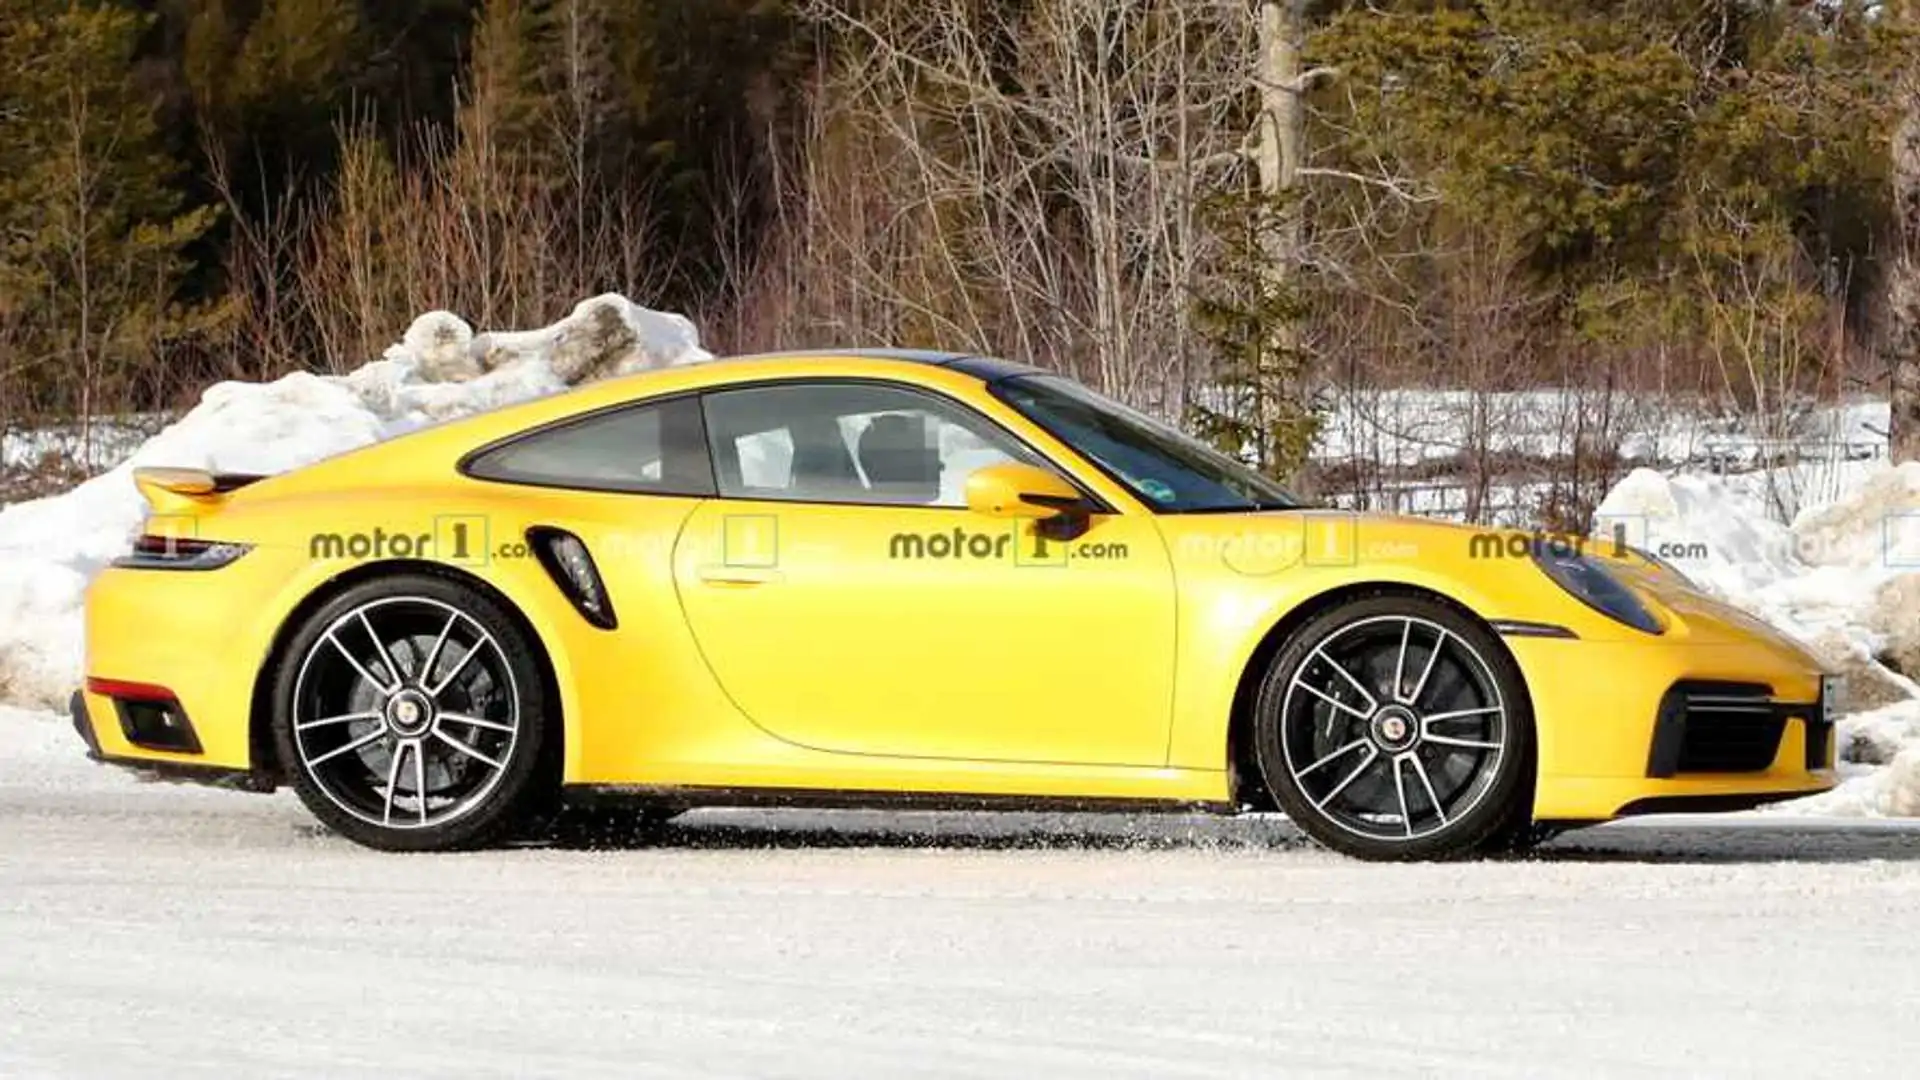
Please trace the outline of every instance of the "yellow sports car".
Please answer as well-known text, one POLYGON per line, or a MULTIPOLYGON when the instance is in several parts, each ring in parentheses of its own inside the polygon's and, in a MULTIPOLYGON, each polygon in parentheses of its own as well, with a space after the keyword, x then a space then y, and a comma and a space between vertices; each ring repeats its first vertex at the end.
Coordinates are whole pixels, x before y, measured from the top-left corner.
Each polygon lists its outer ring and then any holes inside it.
POLYGON ((1742 806, 1828 788, 1833 780, 1829 681, 1806 651, 1633 550, 1308 508, 1244 465, 1059 376, 981 356, 835 351, 739 359, 636 375, 438 426, 270 478, 148 468, 136 477, 153 510, 131 552, 98 576, 87 598, 87 677, 72 718, 97 759, 266 790, 289 782, 318 819, 357 842, 391 850, 445 849, 495 841, 561 792, 627 795, 658 811, 747 802, 1278 809, 1327 846, 1368 858, 1434 858, 1507 847, 1547 828, 1653 810, 1742 806))

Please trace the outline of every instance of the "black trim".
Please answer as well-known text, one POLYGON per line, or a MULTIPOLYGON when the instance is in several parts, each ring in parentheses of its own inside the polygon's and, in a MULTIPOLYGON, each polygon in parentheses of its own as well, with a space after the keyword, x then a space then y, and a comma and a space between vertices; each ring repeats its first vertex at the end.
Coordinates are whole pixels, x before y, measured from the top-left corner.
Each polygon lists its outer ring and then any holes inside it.
POLYGON ((1823 675, 1820 681, 1820 694, 1812 708, 1811 714, 1803 717, 1805 736, 1805 766, 1809 771, 1830 769, 1829 757, 1836 727, 1835 721, 1829 719, 1830 705, 1826 697, 1830 679, 1823 675))
POLYGON ((940 350, 877 347, 871 348, 833 349, 829 348, 756 353, 725 356, 717 359, 727 362, 772 361, 801 359, 837 359, 893 361, 940 367, 956 367, 965 360, 982 359, 966 353, 940 350))
MULTIPOLYGON (((472 471, 474 461, 493 450, 535 435, 623 410, 657 405, 683 398, 699 398, 737 390, 796 385, 864 384, 884 386, 933 397, 981 420, 1046 463, 1083 494, 1089 514, 1114 515, 1121 513, 1060 462, 971 404, 938 389, 896 379, 871 376, 777 376, 722 383, 621 402, 562 417, 496 439, 465 453, 456 462, 456 471, 467 478, 483 482, 542 489, 580 491, 674 498, 713 498, 734 501, 958 512, 962 507, 867 502, 790 499, 721 495, 703 408, 697 409, 711 492, 680 492, 606 484, 594 486, 486 476, 472 471)), ((923 354, 947 359, 921 359, 909 352, 824 350, 809 352, 764 354, 764 358, 802 357, 891 359, 959 370, 986 381, 984 376, 959 363, 964 360, 981 359, 960 354, 923 354)), ((1104 468, 1076 453, 1086 467, 1111 478, 1104 468)), ((1042 373, 1035 369, 1012 370, 1018 365, 1007 364, 1007 375, 1042 373)), ((763 357, 728 357, 732 360, 763 357)))
POLYGON ((1805 742, 1805 768, 1810 771, 1831 769, 1829 758, 1835 727, 1833 722, 1808 719, 1804 722, 1805 742))
POLYGON ((543 569, 584 620, 599 629, 610 630, 617 628, 618 622, 605 582, 585 541, 567 530, 549 526, 532 526, 526 532, 527 542, 543 569), (596 612, 561 565, 552 545, 561 539, 570 539, 579 545, 587 561, 587 569, 593 580, 592 586, 597 592, 602 611, 596 612))
POLYGON ((278 786, 270 775, 245 769, 196 763, 161 761, 128 758, 90 752, 88 756, 95 762, 136 772, 155 779, 263 794, 272 793, 278 786))
POLYGON ((719 359, 728 362, 766 361, 800 359, 837 359, 894 361, 949 369, 978 378, 984 382, 1028 374, 1049 374, 1044 369, 994 356, 962 352, 882 347, 884 348, 814 349, 731 355, 719 359))
POLYGON ((193 725, 177 699, 155 700, 136 700, 115 697, 111 699, 123 737, 134 746, 166 752, 199 755, 203 749, 193 725))
POLYGON ((70 719, 77 733, 87 746, 89 756, 98 759, 100 752, 99 743, 86 710, 84 692, 75 690, 69 700, 69 709, 70 719))
POLYGON ((1522 637, 1560 639, 1577 639, 1578 635, 1570 629, 1560 625, 1520 620, 1492 620, 1489 625, 1499 635, 1507 637, 1522 637))
POLYGON ((1062 513, 1087 512, 1089 508, 1084 500, 1080 496, 1068 497, 1029 493, 1022 493, 1019 500, 1025 503, 1062 513))
POLYGON ((230 566, 252 550, 255 545, 222 541, 202 541, 191 538, 174 538, 185 542, 207 545, 195 555, 180 558, 164 555, 143 554, 137 550, 112 559, 108 565, 115 569, 156 570, 174 572, 210 572, 230 566), (208 560, 207 555, 217 552, 219 557, 215 560, 208 560))
POLYGON ((227 494, 268 478, 270 474, 238 473, 217 473, 210 474, 213 484, 212 494, 227 494))
POLYGON ((577 801, 645 801, 682 809, 707 807, 983 811, 1091 812, 1235 813, 1234 803, 1144 798, 964 794, 793 788, 751 788, 657 785, 587 784, 564 787, 566 798, 577 801))
POLYGON ((989 356, 969 355, 958 357, 946 364, 949 368, 975 377, 990 385, 1001 380, 1026 375, 1048 374, 1044 370, 1030 365, 989 356))
POLYGON ((1677 774, 1685 733, 1685 706, 1680 696, 1671 689, 1661 699, 1657 707, 1653 734, 1650 742, 1646 775, 1651 778, 1671 778, 1677 774))
POLYGON ((1616 811, 1615 817, 1629 817, 1657 814, 1712 813, 1734 812, 1818 793, 1818 789, 1751 793, 1653 796, 1632 801, 1616 811))

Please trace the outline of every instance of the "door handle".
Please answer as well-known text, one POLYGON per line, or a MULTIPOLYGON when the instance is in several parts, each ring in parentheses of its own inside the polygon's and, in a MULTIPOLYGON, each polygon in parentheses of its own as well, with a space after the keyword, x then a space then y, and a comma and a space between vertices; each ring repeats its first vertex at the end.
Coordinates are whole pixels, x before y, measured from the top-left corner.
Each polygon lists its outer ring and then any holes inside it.
POLYGON ((701 567, 698 571, 699 579, 704 583, 726 586, 747 586, 774 583, 782 579, 780 573, 773 568, 722 566, 701 567))

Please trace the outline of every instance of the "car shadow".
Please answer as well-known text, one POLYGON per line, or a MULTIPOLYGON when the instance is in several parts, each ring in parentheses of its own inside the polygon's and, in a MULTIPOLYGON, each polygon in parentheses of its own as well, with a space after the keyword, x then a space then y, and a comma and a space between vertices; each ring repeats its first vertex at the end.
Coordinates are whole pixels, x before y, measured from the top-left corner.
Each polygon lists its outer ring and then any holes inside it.
POLYGON ((1011 812, 811 810, 697 810, 662 823, 637 810, 599 807, 562 813, 539 845, 566 850, 662 849, 736 851, 839 849, 1006 851, 1296 850, 1313 848, 1312 842, 1278 814, 1230 818, 1209 815, 1011 812))
MULTIPOLYGON (((699 810, 662 822, 638 809, 595 807, 564 812, 532 846, 563 850, 800 851, 804 850, 1101 851, 1295 852, 1317 850, 1317 845, 1279 814, 1246 815, 824 810, 699 810)), ((1920 861, 1920 822, 1800 818, 1753 814, 1648 818, 1571 831, 1526 851, 1488 859, 1505 863, 1611 863, 1704 864, 1920 861)))
POLYGON ((1646 818, 1572 831, 1526 854, 1524 858, 1565 863, 1627 862, 1672 864, 1841 863, 1920 861, 1920 820, 1804 818, 1775 814, 1745 814, 1713 817, 1696 815, 1646 818))

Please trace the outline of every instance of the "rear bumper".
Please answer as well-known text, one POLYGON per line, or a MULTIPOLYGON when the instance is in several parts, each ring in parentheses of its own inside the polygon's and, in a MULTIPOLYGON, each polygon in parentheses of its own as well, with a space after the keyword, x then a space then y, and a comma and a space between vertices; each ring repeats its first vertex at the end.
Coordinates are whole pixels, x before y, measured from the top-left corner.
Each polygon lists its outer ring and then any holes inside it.
MULTIPOLYGON (((275 778, 269 774, 179 758, 130 757, 103 752, 94 717, 85 692, 77 691, 69 698, 69 715, 76 733, 86 746, 88 758, 97 762, 127 769, 153 778, 201 784, 237 790, 265 793, 276 790, 275 778)), ((117 725, 117 719, 109 712, 104 722, 117 725)))
POLYGON ((107 568, 90 583, 86 603, 86 673, 90 685, 81 692, 98 754, 108 759, 149 761, 170 765, 202 765, 245 771, 255 764, 251 722, 255 678, 272 632, 261 625, 270 612, 259 600, 275 594, 287 571, 261 549, 222 569, 202 572, 107 568), (161 689, 192 722, 193 743, 141 744, 118 722, 116 697, 99 691, 117 686, 161 689))
POLYGON ((1508 639, 1533 695, 1539 756, 1534 815, 1539 820, 1598 820, 1663 808, 1748 806, 1825 791, 1835 784, 1834 742, 1821 705, 1821 671, 1817 663, 1786 640, 1758 633, 1706 640, 1685 637, 1599 642, 1541 639, 1508 639), (1712 717, 1717 733, 1704 717, 1675 717, 1675 688, 1714 686, 1746 683, 1764 695, 1766 707, 1712 717))

